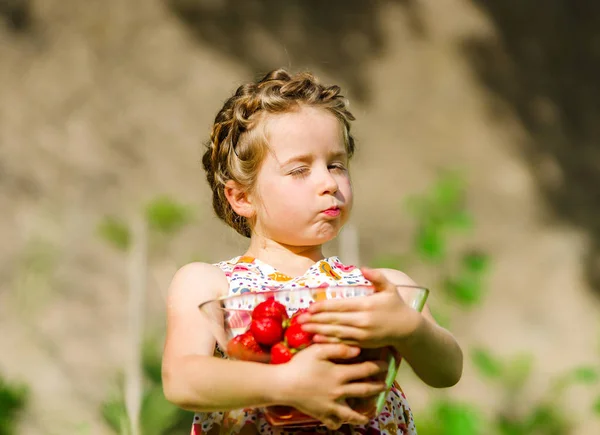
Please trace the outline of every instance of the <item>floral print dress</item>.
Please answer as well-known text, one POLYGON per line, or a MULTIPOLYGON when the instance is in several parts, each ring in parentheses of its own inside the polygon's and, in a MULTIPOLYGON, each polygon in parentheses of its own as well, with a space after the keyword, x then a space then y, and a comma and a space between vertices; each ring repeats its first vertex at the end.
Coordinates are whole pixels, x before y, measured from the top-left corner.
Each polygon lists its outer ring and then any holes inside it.
MULTIPOLYGON (((191 435, 207 434, 212 435, 244 435, 257 434, 262 435, 317 434, 348 435, 353 434, 416 435, 416 428, 410 408, 405 396, 398 384, 394 383, 386 398, 386 403, 381 413, 364 426, 343 425, 339 430, 330 430, 323 426, 319 427, 287 429, 280 427, 273 427, 266 421, 260 410, 251 408, 234 410, 223 412, 195 413, 191 435)), ((255 258, 244 256, 240 256, 217 264, 224 272, 229 282, 229 296, 282 286, 287 288, 302 287, 313 287, 335 285, 367 285, 371 283, 364 278, 359 268, 342 264, 338 257, 329 257, 315 263, 301 276, 293 278, 279 272, 273 267, 255 258)), ((214 356, 226 358, 217 345, 214 356)))

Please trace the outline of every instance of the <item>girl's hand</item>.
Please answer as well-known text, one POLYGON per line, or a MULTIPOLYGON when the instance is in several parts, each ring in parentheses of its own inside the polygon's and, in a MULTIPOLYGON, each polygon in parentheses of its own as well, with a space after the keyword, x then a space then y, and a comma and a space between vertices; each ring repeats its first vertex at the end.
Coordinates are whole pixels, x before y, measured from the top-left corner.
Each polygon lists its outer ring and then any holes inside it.
POLYGON ((284 386, 281 392, 282 400, 281 404, 291 406, 321 421, 330 429, 335 430, 345 423, 360 425, 368 423, 369 419, 353 410, 346 404, 345 399, 351 397, 373 397, 386 389, 383 381, 367 381, 366 378, 377 375, 387 370, 387 364, 382 361, 371 361, 356 363, 334 363, 338 361, 349 360, 359 355, 361 349, 341 344, 313 344, 297 354, 288 363, 276 366, 281 376, 275 381, 284 386))
POLYGON ((341 342, 366 348, 375 348, 387 346, 401 347, 400 344, 407 340, 419 326, 423 319, 420 313, 414 310, 404 302, 397 290, 396 285, 392 283, 378 270, 362 268, 363 276, 370 281, 375 288, 376 293, 370 296, 342 299, 333 299, 317 302, 311 305, 307 313, 300 316, 297 321, 303 324, 303 330, 316 334, 313 340, 317 343, 332 343, 341 342))

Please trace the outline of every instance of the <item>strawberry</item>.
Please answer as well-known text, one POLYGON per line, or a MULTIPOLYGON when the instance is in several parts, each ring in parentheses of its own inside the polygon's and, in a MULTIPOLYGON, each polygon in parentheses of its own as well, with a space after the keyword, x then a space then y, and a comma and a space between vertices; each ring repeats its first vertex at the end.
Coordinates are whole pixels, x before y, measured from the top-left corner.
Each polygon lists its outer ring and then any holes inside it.
POLYGON ((289 326, 293 325, 297 323, 297 319, 301 314, 306 313, 308 312, 308 308, 301 308, 294 313, 290 319, 289 324, 289 326))
POLYGON ((253 319, 257 319, 265 317, 269 317, 277 319, 281 324, 284 320, 288 319, 288 315, 285 306, 279 302, 274 299, 273 295, 266 300, 258 304, 254 309, 252 313, 253 319))
POLYGON ((293 356, 293 351, 288 348, 284 342, 280 342, 276 344, 271 348, 271 364, 280 364, 288 362, 293 356))
POLYGON ((302 329, 302 325, 297 323, 288 327, 285 332, 285 340, 287 344, 290 348, 299 350, 304 348, 312 344, 312 338, 314 334, 306 332, 302 329))
POLYGON ((283 330, 282 322, 276 318, 270 317, 260 317, 253 320, 250 327, 250 331, 258 343, 263 345, 270 346, 282 340, 284 331, 283 330))
POLYGON ((227 346, 227 352, 230 357, 241 360, 261 362, 268 362, 269 358, 269 354, 262 348, 250 331, 244 333, 237 336, 230 340, 227 346))

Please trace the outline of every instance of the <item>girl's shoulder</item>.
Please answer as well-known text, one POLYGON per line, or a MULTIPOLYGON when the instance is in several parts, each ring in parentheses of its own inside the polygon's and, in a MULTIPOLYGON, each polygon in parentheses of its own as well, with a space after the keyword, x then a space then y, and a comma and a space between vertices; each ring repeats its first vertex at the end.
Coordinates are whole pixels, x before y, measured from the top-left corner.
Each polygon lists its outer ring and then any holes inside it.
POLYGON ((168 292, 168 298, 172 300, 179 300, 183 299, 192 302, 201 302, 220 297, 227 293, 228 283, 226 275, 222 269, 215 264, 200 262, 192 262, 181 267, 174 275, 171 281, 168 292))

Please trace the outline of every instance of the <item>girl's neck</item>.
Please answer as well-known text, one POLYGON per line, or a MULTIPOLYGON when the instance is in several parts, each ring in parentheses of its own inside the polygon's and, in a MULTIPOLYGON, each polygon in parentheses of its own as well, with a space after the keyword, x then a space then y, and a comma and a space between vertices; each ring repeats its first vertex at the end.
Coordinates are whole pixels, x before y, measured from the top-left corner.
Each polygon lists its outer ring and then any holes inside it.
POLYGON ((301 276, 316 262, 324 258, 321 245, 313 246, 300 246, 302 247, 284 245, 271 240, 253 236, 248 249, 244 255, 252 257, 272 266, 280 272, 292 277, 301 276))

